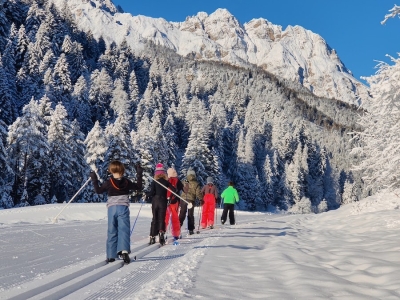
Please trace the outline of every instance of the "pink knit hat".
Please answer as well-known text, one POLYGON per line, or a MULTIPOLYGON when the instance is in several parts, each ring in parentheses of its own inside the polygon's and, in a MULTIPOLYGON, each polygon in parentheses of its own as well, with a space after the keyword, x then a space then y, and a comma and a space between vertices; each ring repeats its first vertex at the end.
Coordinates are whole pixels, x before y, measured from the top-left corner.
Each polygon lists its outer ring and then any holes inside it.
POLYGON ((155 175, 164 174, 166 174, 165 168, 164 168, 163 164, 159 163, 156 165, 155 174, 155 175))
POLYGON ((169 168, 167 171, 168 177, 170 178, 174 177, 178 177, 178 175, 175 169, 173 168, 169 168))

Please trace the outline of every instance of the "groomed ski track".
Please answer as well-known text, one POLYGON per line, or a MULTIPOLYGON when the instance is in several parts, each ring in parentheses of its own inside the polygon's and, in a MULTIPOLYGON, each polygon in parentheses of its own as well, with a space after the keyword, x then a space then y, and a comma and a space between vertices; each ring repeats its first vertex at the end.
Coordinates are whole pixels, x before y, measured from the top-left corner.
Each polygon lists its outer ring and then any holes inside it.
MULTIPOLYGON (((20 264, 28 264, 27 268, 34 268, 36 259, 40 263, 52 264, 55 269, 34 278, 21 279, 19 284, 10 289, 1 289, 0 299, 74 299, 143 299, 148 291, 145 284, 156 281, 158 277, 166 272, 170 272, 171 281, 177 276, 187 277, 187 281, 192 281, 191 272, 187 270, 192 264, 195 269, 199 261, 205 255, 205 251, 219 239, 222 233, 221 226, 217 226, 213 229, 200 229, 200 233, 191 235, 187 235, 187 231, 183 230, 183 238, 179 240, 179 245, 173 245, 172 237, 168 236, 167 244, 161 247, 158 243, 148 246, 148 238, 142 239, 131 245, 131 263, 127 265, 121 260, 117 260, 113 263, 105 264, 104 249, 104 244, 92 258, 74 262, 74 258, 83 251, 80 247, 74 247, 74 242, 88 243, 84 249, 97 248, 99 237, 104 238, 104 231, 97 236, 84 235, 85 228, 79 229, 79 224, 71 224, 67 223, 57 227, 57 230, 79 231, 77 235, 73 237, 74 241, 66 242, 60 246, 71 248, 71 257, 58 257, 53 254, 32 260, 22 260, 20 264)), ((46 226, 30 225, 22 227, 19 234, 30 233, 26 240, 32 240, 32 237, 37 237, 39 242, 27 245, 21 244, 23 250, 34 249, 30 255, 36 252, 41 252, 42 256, 45 247, 51 253, 56 245, 59 245, 62 234, 57 238, 53 238, 50 244, 39 244, 42 240, 49 236, 46 230, 46 226)), ((146 231, 149 224, 149 218, 139 221, 136 230, 140 232, 146 231)), ((8 268, 7 272, 3 276, 9 275, 12 267, 10 265, 5 268, 0 268, 3 272, 8 268)), ((16 273, 12 275, 17 279, 19 275, 16 273)), ((231 226, 224 225, 225 230, 231 226)), ((100 224, 93 224, 94 227, 100 224)))

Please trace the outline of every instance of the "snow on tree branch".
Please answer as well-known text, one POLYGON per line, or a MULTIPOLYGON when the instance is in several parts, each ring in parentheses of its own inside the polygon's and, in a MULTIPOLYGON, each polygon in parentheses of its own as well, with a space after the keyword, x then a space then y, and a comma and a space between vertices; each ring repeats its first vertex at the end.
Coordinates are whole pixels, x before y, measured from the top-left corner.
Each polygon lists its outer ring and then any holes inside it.
POLYGON ((390 14, 385 15, 385 17, 383 21, 380 23, 383 25, 386 23, 389 18, 393 18, 397 15, 400 15, 400 6, 395 5, 390 11, 389 9, 390 14))

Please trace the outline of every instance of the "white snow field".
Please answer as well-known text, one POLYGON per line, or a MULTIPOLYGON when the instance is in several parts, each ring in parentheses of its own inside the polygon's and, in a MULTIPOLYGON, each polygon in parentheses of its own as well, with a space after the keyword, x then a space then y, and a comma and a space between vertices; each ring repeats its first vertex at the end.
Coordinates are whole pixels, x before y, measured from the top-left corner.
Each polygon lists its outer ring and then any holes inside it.
MULTIPOLYGON (((176 247, 170 243, 160 248, 158 244, 147 246, 151 215, 151 204, 144 204, 132 235, 132 257, 136 255, 137 260, 124 266, 121 260, 105 265, 106 215, 106 204, 70 204, 60 216, 58 224, 51 221, 66 204, 50 205, 0 210, 0 299, 237 299, 400 299, 400 220, 399 216, 400 197, 393 193, 383 193, 345 206, 337 210, 317 215, 292 215, 244 212, 237 212, 237 225, 218 225, 215 229, 184 237, 176 247)), ((133 224, 141 204, 131 204, 131 226, 133 224)), ((198 225, 198 214, 196 209, 195 216, 198 225)), ((218 220, 222 211, 218 210, 218 220)))

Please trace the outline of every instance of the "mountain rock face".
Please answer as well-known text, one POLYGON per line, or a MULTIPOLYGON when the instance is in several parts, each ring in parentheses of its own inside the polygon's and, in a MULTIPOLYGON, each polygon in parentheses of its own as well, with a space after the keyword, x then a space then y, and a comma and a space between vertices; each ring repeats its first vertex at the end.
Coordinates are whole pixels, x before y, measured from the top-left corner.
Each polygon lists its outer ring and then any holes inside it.
POLYGON ((242 25, 236 18, 225 9, 219 9, 209 15, 203 11, 194 16, 189 17, 183 22, 169 22, 161 18, 153 18, 142 16, 133 16, 115 7, 110 0, 52 0, 60 8, 67 4, 75 17, 77 25, 84 31, 91 31, 95 38, 102 37, 108 43, 114 42, 118 44, 125 39, 134 51, 140 51, 147 40, 172 49, 180 55, 200 60, 210 60, 226 62, 237 66, 256 65, 279 77, 292 81, 298 82, 318 96, 338 99, 353 104, 359 105, 366 104, 370 98, 367 87, 353 77, 351 73, 341 61, 335 50, 331 48, 321 36, 299 26, 289 26, 283 30, 281 26, 275 25, 264 19, 254 19, 242 25))

